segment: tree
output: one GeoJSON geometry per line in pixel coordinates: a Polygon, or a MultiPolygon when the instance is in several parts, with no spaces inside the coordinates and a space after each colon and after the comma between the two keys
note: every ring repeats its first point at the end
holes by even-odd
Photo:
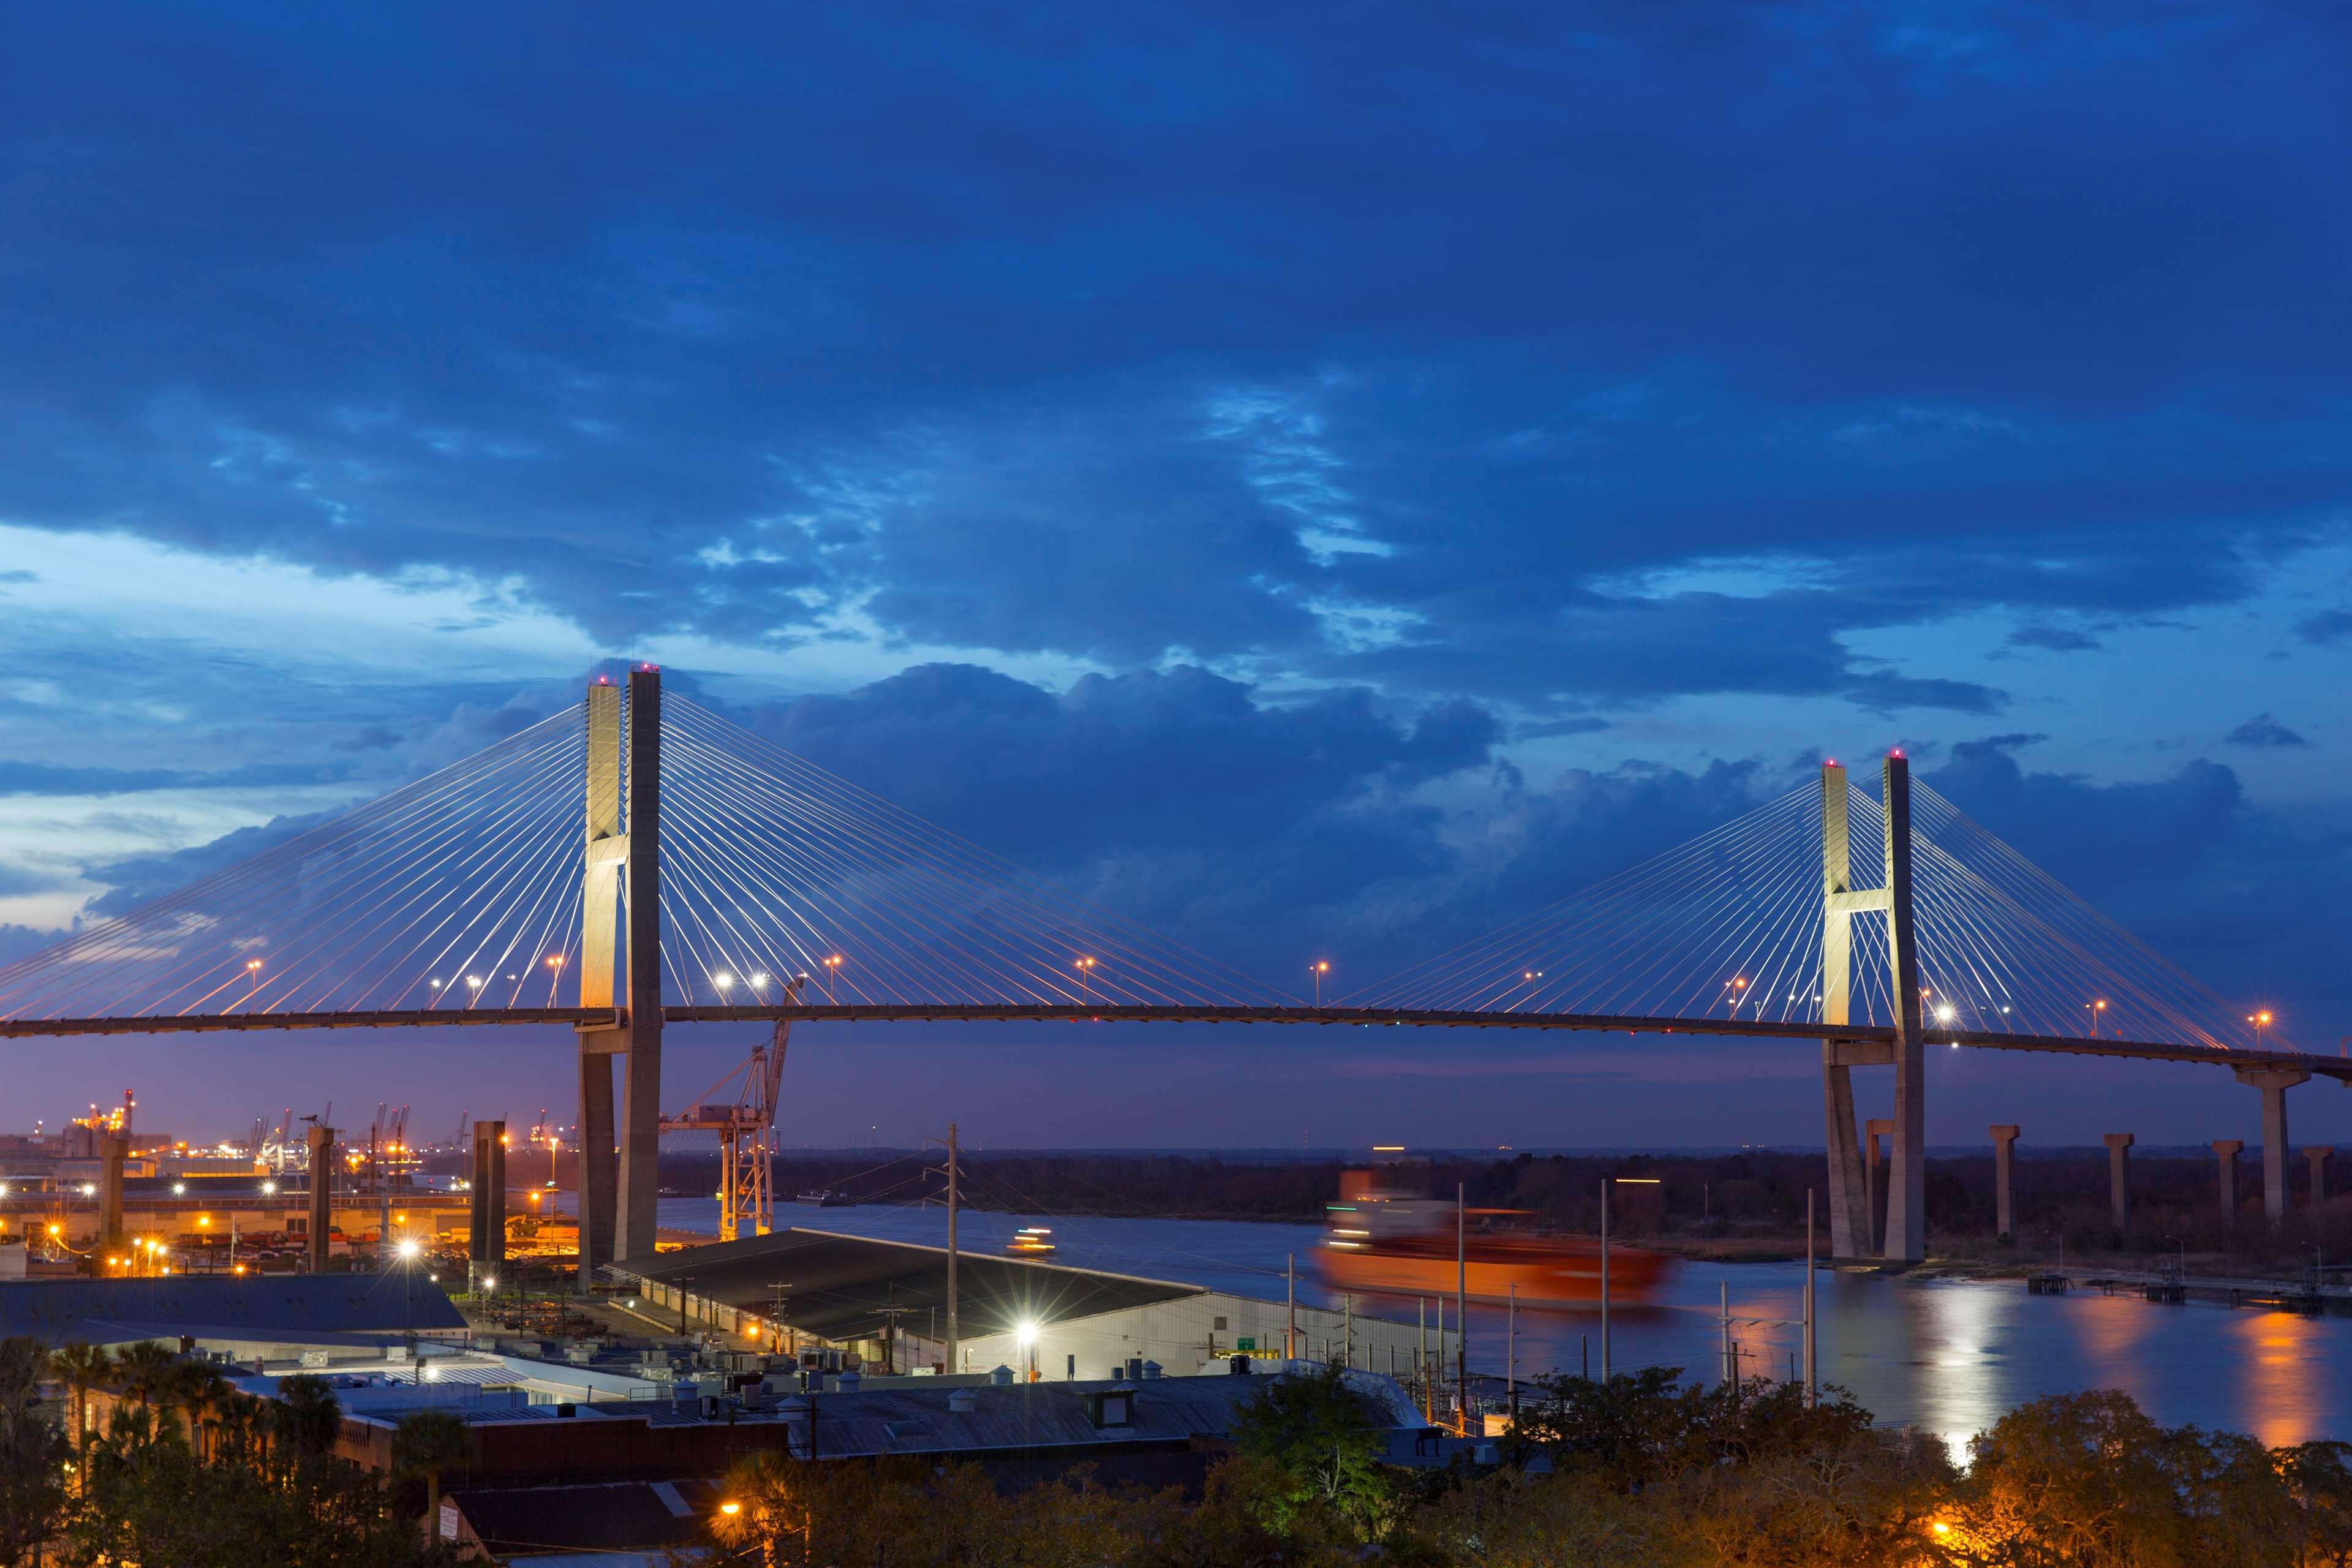
{"type": "Polygon", "coordinates": [[[110,1379],[117,1368],[113,1356],[106,1349],[77,1342],[68,1343],[49,1353],[51,1373],[68,1385],[71,1395],[71,1421],[78,1467],[86,1465],[89,1428],[89,1396],[93,1387],[110,1379]]]}
{"type": "Polygon", "coordinates": [[[143,1341],[126,1345],[116,1355],[116,1369],[125,1392],[136,1397],[143,1409],[169,1404],[178,1356],[157,1342],[143,1341]]]}
{"type": "Polygon", "coordinates": [[[437,1539],[440,1482],[446,1470],[471,1467],[478,1458],[478,1445],[471,1427],[459,1416],[446,1411],[425,1409],[410,1412],[397,1424],[392,1442],[393,1473],[404,1479],[423,1479],[426,1490],[424,1532],[427,1544],[437,1539]]]}
{"type": "Polygon", "coordinates": [[[278,1401],[271,1412],[274,1439],[282,1459],[290,1462],[331,1454],[341,1434],[341,1405],[331,1388],[322,1379],[309,1375],[292,1375],[280,1380],[278,1401]]]}
{"type": "Polygon", "coordinates": [[[1286,1534],[1295,1529],[1303,1514],[1321,1508],[1346,1521],[1362,1541],[1376,1542],[1387,1533],[1394,1489],[1389,1471],[1378,1462],[1386,1446],[1370,1401],[1349,1384],[1343,1370],[1334,1363],[1307,1375],[1269,1377],[1235,1416],[1233,1436],[1240,1454],[1269,1462],[1273,1482],[1265,1500],[1272,1527],[1286,1534]]]}
{"type": "Polygon", "coordinates": [[[49,1359],[38,1341],[20,1337],[0,1340],[0,1568],[12,1568],[55,1532],[68,1500],[63,1480],[67,1447],[61,1434],[39,1414],[39,1386],[49,1359]]]}
{"type": "Polygon", "coordinates": [[[1959,1531],[1968,1549],[1982,1562],[2094,1565],[2189,1563],[2193,1538],[2177,1483],[2179,1436],[2158,1426],[2123,1393],[2108,1391],[2046,1397],[2014,1409],[1972,1442],[1974,1463],[1959,1496],[1959,1531]]]}

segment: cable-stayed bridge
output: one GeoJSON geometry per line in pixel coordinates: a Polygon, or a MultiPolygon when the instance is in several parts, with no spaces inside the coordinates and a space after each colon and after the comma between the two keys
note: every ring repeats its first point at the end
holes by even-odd
{"type": "Polygon", "coordinates": [[[1924,1049],[1930,1045],[2214,1063],[2263,1091],[2273,1208],[2284,1192],[2284,1089],[2317,1074],[2352,1081],[2352,1060],[2305,1055],[2274,1037],[2269,1014],[2230,1002],[2172,965],[1911,776],[1900,753],[1882,759],[1874,796],[1828,763],[1818,780],[1550,906],[1362,989],[1325,998],[1319,973],[1298,994],[1261,982],[1032,874],[683,699],[664,697],[657,670],[646,668],[462,762],[0,970],[0,1037],[502,1024],[569,1024],[580,1041],[583,1263],[652,1251],[663,1026],[703,1022],[1076,1021],[1406,1026],[1680,1034],[1819,1041],[1822,1053],[1832,1247],[1853,1257],[1868,1210],[1850,1084],[1853,1068],[1892,1067],[1896,1083],[1886,1255],[1924,1257],[1924,1049]]]}

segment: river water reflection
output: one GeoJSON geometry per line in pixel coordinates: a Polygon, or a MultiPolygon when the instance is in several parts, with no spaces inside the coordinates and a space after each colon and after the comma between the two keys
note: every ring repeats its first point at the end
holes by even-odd
{"type": "MultiPolygon", "coordinates": [[[[1823,1273],[1819,1280],[1821,1377],[1846,1387],[1884,1423],[1911,1423],[1960,1445],[2016,1405],[2049,1393],[2124,1389],[2160,1423],[2242,1430],[2272,1446],[2315,1438],[2352,1439],[2352,1321],[2197,1303],[2166,1306],[2081,1289],[2061,1298],[2029,1296],[2019,1282],[1903,1281],[1823,1273]]],[[[1264,1223],[1085,1218],[966,1212],[960,1238],[966,1250],[1000,1250],[1017,1226],[1051,1226],[1060,1248],[1053,1262],[1181,1281],[1279,1300],[1286,1255],[1297,1253],[1302,1301],[1339,1305],[1311,1272],[1319,1227],[1264,1223]]],[[[1795,1264],[1682,1264],[1658,1306],[1612,1314],[1615,1369],[1666,1364],[1711,1380],[1720,1366],[1719,1290],[1727,1282],[1743,1372],[1785,1376],[1801,1351],[1801,1267],[1795,1264]]],[[[1517,1369],[1522,1376],[1600,1360],[1598,1313],[1523,1310],[1517,1316],[1517,1369]]],[[[877,1237],[944,1244],[945,1214],[938,1208],[793,1208],[780,1223],[877,1237]]],[[[1507,1352],[1504,1310],[1472,1306],[1468,1352],[1473,1369],[1502,1373],[1507,1352]]],[[[716,1229],[714,1199],[663,1199],[662,1224],[708,1233],[716,1229]]],[[[1357,1310],[1412,1322],[1416,1299],[1358,1295],[1357,1310]]]]}

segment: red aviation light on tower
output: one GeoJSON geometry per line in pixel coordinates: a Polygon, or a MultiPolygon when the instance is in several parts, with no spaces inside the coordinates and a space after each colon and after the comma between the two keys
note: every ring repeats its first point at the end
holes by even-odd
{"type": "Polygon", "coordinates": [[[1906,756],[1903,749],[1898,746],[1891,749],[1888,754],[1892,759],[1901,760],[1906,756]]]}

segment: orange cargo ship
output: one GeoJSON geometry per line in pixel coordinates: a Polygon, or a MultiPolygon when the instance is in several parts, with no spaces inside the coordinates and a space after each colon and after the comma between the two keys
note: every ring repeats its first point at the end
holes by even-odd
{"type": "MultiPolygon", "coordinates": [[[[1370,1172],[1346,1173],[1339,1202],[1330,1206],[1329,1233],[1318,1252],[1322,1279],[1336,1289],[1453,1296],[1464,1273],[1469,1297],[1499,1303],[1514,1297],[1522,1305],[1597,1306],[1601,1298],[1601,1248],[1598,1240],[1545,1235],[1529,1228],[1526,1211],[1470,1209],[1460,1274],[1456,1273],[1456,1211],[1452,1204],[1374,1186],[1370,1172]]],[[[1636,1305],[1652,1300],[1672,1268],[1672,1257],[1612,1243],[1609,1249],[1609,1293],[1612,1305],[1636,1305]]]]}

